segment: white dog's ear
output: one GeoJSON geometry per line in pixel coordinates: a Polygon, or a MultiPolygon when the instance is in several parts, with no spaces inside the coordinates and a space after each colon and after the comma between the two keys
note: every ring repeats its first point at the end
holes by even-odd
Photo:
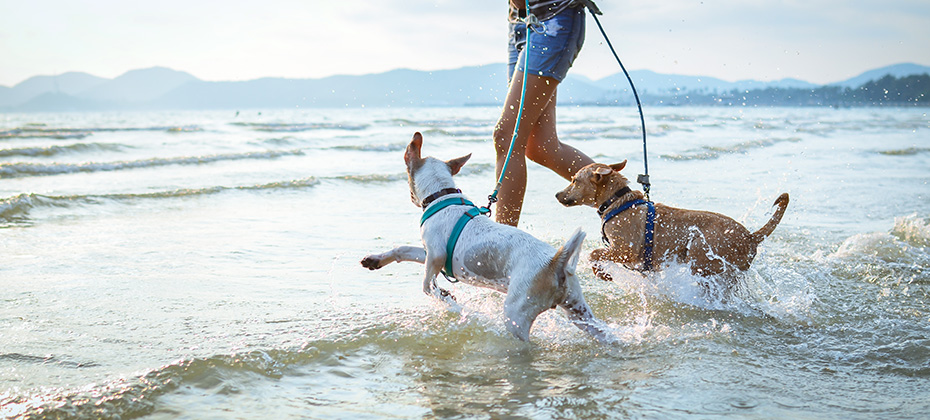
{"type": "Polygon", "coordinates": [[[417,162],[421,159],[420,155],[421,155],[422,140],[423,140],[421,133],[417,132],[414,135],[412,140],[405,150],[404,160],[408,167],[413,167],[415,162],[417,162]]]}
{"type": "Polygon", "coordinates": [[[609,165],[612,170],[620,172],[626,165],[627,164],[627,160],[623,160],[625,161],[615,164],[609,165]]]}
{"type": "Polygon", "coordinates": [[[450,160],[446,162],[450,169],[452,175],[456,175],[464,165],[470,158],[472,154],[470,154],[454,159],[450,160]]]}

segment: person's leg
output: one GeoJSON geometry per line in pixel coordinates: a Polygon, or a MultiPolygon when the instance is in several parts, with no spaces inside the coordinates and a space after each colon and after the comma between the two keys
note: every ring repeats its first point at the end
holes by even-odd
{"type": "Polygon", "coordinates": [[[581,168],[593,162],[592,159],[577,149],[559,141],[556,129],[556,98],[554,94],[552,99],[542,113],[533,128],[527,141],[526,156],[533,161],[548,168],[567,180],[571,179],[581,168]]]}
{"type": "Polygon", "coordinates": [[[506,161],[507,166],[498,195],[496,218],[498,222],[516,226],[519,220],[526,187],[526,160],[527,156],[568,179],[579,169],[592,160],[576,149],[559,142],[555,127],[555,95],[559,81],[563,79],[582,46],[584,37],[584,7],[568,8],[537,28],[528,31],[518,25],[511,25],[512,36],[509,46],[509,60],[510,86],[500,119],[494,131],[495,146],[497,159],[496,171],[499,178],[506,161]],[[528,68],[526,93],[519,133],[515,136],[513,152],[508,161],[508,152],[520,107],[523,77],[522,68],[528,68]],[[526,36],[532,37],[532,48],[523,50],[527,44],[526,36]]]}
{"type": "MultiPolygon", "coordinates": [[[[513,151],[507,164],[506,173],[502,180],[498,196],[499,200],[496,207],[496,222],[516,226],[519,221],[526,185],[526,156],[528,139],[543,111],[547,109],[559,83],[555,78],[527,75],[527,86],[522,121],[514,143],[513,151]]],[[[494,130],[496,157],[496,172],[498,179],[507,159],[517,117],[520,110],[520,102],[523,80],[523,72],[515,71],[500,119],[494,130]]]]}

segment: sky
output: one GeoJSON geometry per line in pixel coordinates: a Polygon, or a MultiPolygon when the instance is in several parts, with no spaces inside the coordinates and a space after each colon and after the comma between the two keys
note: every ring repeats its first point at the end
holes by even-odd
{"type": "MultiPolygon", "coordinates": [[[[438,70],[505,62],[507,29],[507,0],[264,0],[260,1],[162,0],[157,2],[116,0],[0,0],[0,85],[10,87],[30,77],[78,71],[112,79],[130,70],[159,66],[187,72],[206,81],[250,80],[264,77],[319,78],[339,74],[371,74],[397,69],[438,70]]],[[[653,1],[599,0],[602,24],[628,70],[651,70],[661,73],[710,76],[730,81],[752,79],[765,81],[794,78],[820,84],[841,81],[878,67],[905,62],[930,65],[930,0],[670,0],[653,1]]],[[[587,17],[586,43],[570,73],[598,79],[620,71],[591,16],[587,17]]]]}

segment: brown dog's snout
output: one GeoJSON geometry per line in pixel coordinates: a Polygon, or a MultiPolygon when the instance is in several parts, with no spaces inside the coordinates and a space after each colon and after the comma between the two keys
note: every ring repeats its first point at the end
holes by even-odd
{"type": "Polygon", "coordinates": [[[556,199],[562,204],[566,206],[572,206],[576,204],[574,199],[570,198],[565,190],[564,190],[555,194],[556,199]]]}

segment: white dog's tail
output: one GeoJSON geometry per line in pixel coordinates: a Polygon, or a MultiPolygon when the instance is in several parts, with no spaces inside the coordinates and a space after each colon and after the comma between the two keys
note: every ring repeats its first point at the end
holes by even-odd
{"type": "Polygon", "coordinates": [[[609,333],[605,324],[597,319],[590,308],[586,303],[575,272],[579,258],[583,241],[586,235],[579,228],[572,236],[556,253],[550,264],[550,268],[556,270],[560,288],[565,294],[558,306],[562,308],[574,325],[591,335],[602,344],[616,343],[616,339],[609,333]]]}
{"type": "MultiPolygon", "coordinates": [[[[559,273],[558,277],[561,283],[569,275],[575,272],[579,258],[582,244],[586,235],[579,227],[564,245],[557,251],[550,264],[559,273]]],[[[564,287],[564,284],[559,285],[564,287]]]]}

